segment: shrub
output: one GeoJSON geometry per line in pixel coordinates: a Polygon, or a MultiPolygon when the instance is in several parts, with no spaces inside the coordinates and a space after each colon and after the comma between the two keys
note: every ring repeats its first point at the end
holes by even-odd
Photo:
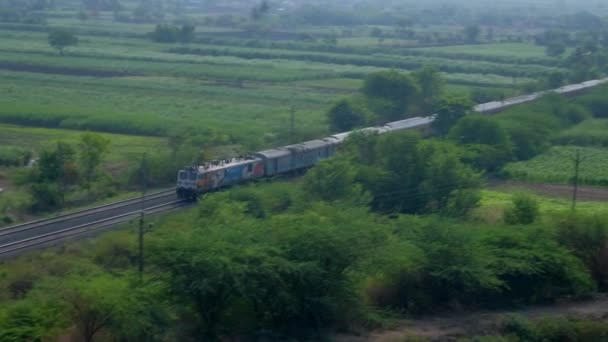
{"type": "Polygon", "coordinates": [[[608,118],[608,98],[602,93],[597,92],[585,97],[581,99],[581,103],[592,112],[594,117],[601,118],[608,118]]]}
{"type": "Polygon", "coordinates": [[[363,126],[368,121],[367,118],[366,110],[359,106],[358,107],[348,100],[341,100],[332,107],[327,114],[330,125],[330,130],[333,132],[343,132],[352,130],[354,128],[363,126]]]}
{"type": "Polygon", "coordinates": [[[608,289],[608,224],[603,216],[588,216],[580,214],[571,214],[558,220],[557,223],[558,228],[557,232],[558,240],[561,244],[569,249],[584,262],[597,284],[599,288],[604,290],[608,289]]]}
{"type": "Polygon", "coordinates": [[[512,205],[504,212],[504,219],[507,224],[515,225],[516,224],[524,224],[524,225],[533,223],[537,218],[539,214],[539,208],[538,201],[533,197],[525,193],[517,193],[512,198],[512,205]]]}
{"type": "Polygon", "coordinates": [[[22,148],[16,147],[10,147],[0,146],[0,166],[23,166],[28,164],[33,154],[31,151],[22,148]]]}

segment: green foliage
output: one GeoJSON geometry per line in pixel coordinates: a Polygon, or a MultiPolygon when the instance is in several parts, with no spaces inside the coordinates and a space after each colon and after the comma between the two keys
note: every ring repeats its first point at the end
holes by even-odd
{"type": "Polygon", "coordinates": [[[507,162],[513,157],[513,147],[509,136],[507,132],[496,120],[480,115],[470,115],[461,119],[450,129],[449,134],[450,139],[464,145],[467,153],[463,159],[480,170],[497,171],[507,162]]]}
{"type": "Polygon", "coordinates": [[[72,146],[63,142],[57,142],[55,149],[48,149],[42,151],[34,169],[26,173],[26,178],[23,182],[28,186],[33,198],[32,209],[37,210],[45,210],[54,208],[63,205],[69,186],[75,184],[78,179],[78,172],[75,161],[76,153],[72,146]]]}
{"type": "Polygon", "coordinates": [[[558,57],[562,55],[566,52],[566,48],[565,44],[556,42],[554,43],[550,43],[550,44],[546,46],[546,55],[552,57],[558,57]]]}
{"type": "Polygon", "coordinates": [[[603,148],[566,146],[559,146],[551,148],[548,152],[539,155],[534,158],[527,161],[516,162],[507,164],[503,169],[504,175],[514,179],[533,181],[547,182],[567,184],[571,182],[574,175],[574,158],[578,149],[584,161],[580,163],[580,173],[579,181],[581,184],[598,185],[604,185],[608,184],[608,178],[604,171],[608,166],[608,154],[603,148]]]}
{"type": "Polygon", "coordinates": [[[396,71],[393,70],[389,71],[383,71],[370,74],[365,80],[362,91],[367,98],[383,100],[389,102],[392,106],[391,110],[383,111],[376,111],[376,115],[385,122],[399,119],[403,117],[407,108],[412,105],[420,91],[420,90],[414,79],[408,75],[402,74],[396,71]]]}
{"type": "Polygon", "coordinates": [[[599,146],[608,147],[608,119],[588,119],[573,127],[563,131],[556,137],[555,142],[561,145],[592,146],[599,146]]]}
{"type": "Polygon", "coordinates": [[[17,147],[4,146],[0,146],[0,166],[24,166],[28,164],[32,156],[32,152],[26,149],[17,147]]]}
{"type": "Polygon", "coordinates": [[[458,151],[451,145],[435,141],[422,142],[417,135],[409,133],[403,134],[392,134],[378,137],[361,135],[350,136],[345,148],[352,162],[356,163],[358,170],[355,181],[363,185],[363,189],[373,194],[372,209],[382,212],[403,212],[407,213],[446,212],[461,213],[475,206],[475,195],[463,190],[475,190],[479,185],[479,176],[471,169],[458,160],[458,151]],[[465,204],[472,207],[455,209],[465,204]]]}
{"type": "MultiPolygon", "coordinates": [[[[226,330],[252,333],[259,329],[270,329],[276,333],[297,336],[331,325],[339,316],[338,308],[353,295],[344,270],[356,261],[354,253],[356,247],[338,227],[328,220],[316,227],[312,222],[319,223],[317,214],[300,214],[300,224],[287,224],[284,217],[269,218],[263,222],[247,221],[228,229],[216,225],[206,226],[204,239],[198,229],[176,236],[161,243],[154,253],[156,262],[170,273],[169,284],[172,296],[189,310],[183,314],[194,315],[196,324],[188,332],[194,336],[212,338],[226,330]],[[261,240],[259,234],[264,234],[268,237],[261,240]],[[231,322],[232,328],[224,325],[231,322]]],[[[215,209],[216,215],[224,209],[215,209]]],[[[226,201],[218,206],[230,205],[226,201]]]]}
{"type": "Polygon", "coordinates": [[[452,95],[442,98],[439,102],[437,116],[433,122],[432,126],[436,133],[442,136],[446,135],[453,125],[454,125],[471,110],[472,104],[469,98],[458,95],[452,95]]]}
{"type": "Polygon", "coordinates": [[[84,179],[83,186],[87,191],[91,190],[92,182],[99,178],[100,167],[103,160],[108,151],[110,140],[102,135],[91,133],[83,133],[80,139],[78,155],[79,162],[82,169],[83,181],[84,179]]]}
{"type": "Polygon", "coordinates": [[[496,119],[507,132],[514,147],[515,160],[527,160],[549,149],[552,141],[560,130],[564,129],[588,119],[590,115],[585,105],[582,105],[569,103],[563,98],[555,94],[546,95],[538,102],[529,106],[523,107],[517,107],[502,114],[496,119]]]}
{"type": "Polygon", "coordinates": [[[491,251],[493,255],[490,268],[502,282],[502,290],[498,295],[490,293],[488,299],[492,304],[520,302],[529,303],[541,303],[555,299],[567,294],[579,296],[587,294],[596,289],[587,270],[581,262],[566,249],[561,246],[553,239],[546,236],[551,233],[545,229],[537,227],[530,227],[530,229],[514,230],[503,227],[496,227],[483,237],[483,245],[491,251]]]}
{"type": "Polygon", "coordinates": [[[502,323],[502,333],[511,341],[528,341],[532,342],[553,341],[570,341],[574,342],[593,341],[601,341],[608,338],[608,326],[605,322],[562,317],[556,318],[547,317],[531,320],[518,316],[511,316],[502,323]]]}
{"type": "Polygon", "coordinates": [[[475,25],[469,25],[464,28],[464,34],[466,42],[471,43],[476,43],[478,39],[481,32],[481,30],[479,26],[475,25]]]}
{"type": "Polygon", "coordinates": [[[349,100],[341,100],[331,107],[327,114],[329,121],[331,132],[346,132],[358,127],[361,127],[367,123],[367,119],[366,110],[349,100]]]}
{"type": "Polygon", "coordinates": [[[592,216],[573,213],[562,218],[557,221],[557,228],[558,240],[561,244],[569,249],[579,258],[584,262],[600,289],[605,290],[608,288],[608,225],[603,216],[592,216]]]}
{"type": "Polygon", "coordinates": [[[524,225],[533,223],[539,215],[539,205],[537,200],[529,194],[523,193],[516,193],[513,197],[511,206],[505,210],[504,215],[505,223],[512,225],[522,224],[524,225]]]}
{"type": "Polygon", "coordinates": [[[28,299],[9,305],[3,307],[0,311],[0,340],[8,342],[33,341],[41,341],[51,339],[59,333],[65,328],[65,323],[60,311],[56,306],[32,299],[28,299]]]}
{"type": "Polygon", "coordinates": [[[177,26],[168,24],[157,24],[154,31],[149,34],[149,35],[153,41],[163,43],[170,43],[181,42],[186,43],[192,41],[194,38],[195,26],[186,24],[181,26],[181,28],[177,26]]]}
{"type": "Polygon", "coordinates": [[[413,76],[420,88],[421,106],[422,111],[426,113],[430,113],[436,105],[436,103],[442,94],[445,84],[445,80],[440,73],[438,67],[429,67],[427,66],[413,72],[413,76]]]}
{"type": "Polygon", "coordinates": [[[319,199],[325,201],[347,200],[352,203],[359,203],[365,206],[369,201],[369,194],[364,193],[360,184],[355,184],[355,178],[357,174],[357,170],[355,166],[343,159],[332,159],[318,163],[304,178],[302,186],[305,192],[313,199],[319,199]]]}
{"type": "Polygon", "coordinates": [[[602,91],[601,89],[593,93],[589,96],[584,97],[581,101],[582,105],[586,107],[592,112],[594,117],[599,118],[608,118],[608,100],[605,95],[604,90],[602,91]]]}
{"type": "Polygon", "coordinates": [[[437,305],[454,300],[462,304],[471,304],[477,302],[479,294],[498,291],[503,284],[494,270],[490,267],[493,259],[486,246],[481,245],[477,237],[472,232],[457,226],[451,227],[447,223],[431,225],[420,231],[417,240],[418,247],[425,251],[427,263],[423,269],[425,276],[421,286],[430,288],[430,305],[437,305]]]}
{"type": "Polygon", "coordinates": [[[62,56],[66,47],[73,46],[78,43],[78,38],[71,31],[63,29],[55,29],[50,31],[48,35],[48,42],[50,46],[58,50],[62,56]]]}

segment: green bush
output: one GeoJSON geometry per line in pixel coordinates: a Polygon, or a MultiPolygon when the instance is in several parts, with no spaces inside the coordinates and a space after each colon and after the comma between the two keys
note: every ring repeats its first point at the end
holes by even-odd
{"type": "Polygon", "coordinates": [[[565,317],[552,318],[548,317],[532,320],[517,316],[512,316],[505,320],[502,324],[501,330],[505,337],[510,337],[512,340],[525,342],[564,341],[572,342],[603,341],[608,339],[608,324],[600,321],[575,319],[563,318],[565,317]]]}
{"type": "Polygon", "coordinates": [[[518,193],[512,196],[512,205],[506,209],[504,215],[504,222],[511,225],[524,224],[522,225],[530,224],[536,221],[536,220],[539,215],[539,205],[537,200],[529,194],[523,193],[518,193]]]}
{"type": "Polygon", "coordinates": [[[608,224],[603,216],[586,216],[573,213],[556,221],[557,225],[557,237],[559,242],[570,250],[583,261],[600,289],[604,290],[608,289],[608,224]]]}
{"type": "Polygon", "coordinates": [[[601,146],[605,147],[608,146],[608,119],[589,119],[591,120],[586,120],[577,125],[562,132],[556,137],[555,142],[561,145],[594,146],[601,146]]]}
{"type": "Polygon", "coordinates": [[[23,166],[28,164],[33,155],[31,151],[21,148],[17,147],[10,147],[0,146],[0,166],[23,166]]]}

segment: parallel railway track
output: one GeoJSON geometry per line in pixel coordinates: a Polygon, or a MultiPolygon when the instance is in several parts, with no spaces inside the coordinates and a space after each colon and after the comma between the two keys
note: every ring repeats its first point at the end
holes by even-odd
{"type": "Polygon", "coordinates": [[[175,189],[167,189],[141,197],[133,198],[46,219],[21,224],[0,229],[0,258],[5,258],[23,252],[56,243],[67,239],[92,233],[118,224],[127,222],[139,216],[142,210],[148,215],[156,214],[187,206],[189,202],[176,198],[175,189]]]}

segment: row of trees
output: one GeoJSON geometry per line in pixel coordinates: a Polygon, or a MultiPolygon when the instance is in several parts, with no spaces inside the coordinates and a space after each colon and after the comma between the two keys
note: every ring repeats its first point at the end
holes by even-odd
{"type": "Polygon", "coordinates": [[[342,199],[348,199],[367,204],[375,211],[386,213],[400,212],[407,213],[442,213],[450,216],[463,217],[478,204],[479,198],[478,190],[481,184],[479,175],[459,160],[457,149],[450,145],[439,141],[423,141],[415,134],[394,134],[378,137],[360,134],[350,138],[341,156],[319,164],[304,177],[304,188],[308,190],[312,198],[328,201],[342,199]]]}
{"type": "Polygon", "coordinates": [[[84,190],[88,196],[95,195],[99,192],[104,193],[109,190],[107,186],[111,181],[107,177],[101,167],[105,156],[108,151],[110,141],[106,137],[92,133],[83,133],[80,138],[79,142],[75,145],[60,141],[54,147],[42,151],[33,167],[22,170],[18,178],[19,185],[28,188],[32,198],[32,209],[36,211],[53,209],[61,207],[65,204],[67,195],[78,190],[84,190]]]}
{"type": "Polygon", "coordinates": [[[436,68],[432,67],[426,67],[414,72],[410,75],[400,73],[394,70],[371,73],[365,80],[360,94],[348,99],[339,100],[327,113],[331,132],[337,132],[347,131],[357,127],[380,124],[422,114],[432,113],[439,104],[445,82],[436,68]]]}
{"type": "Polygon", "coordinates": [[[545,302],[565,296],[585,295],[608,284],[608,270],[605,258],[608,227],[600,216],[558,215],[527,227],[495,225],[491,227],[473,222],[457,222],[429,216],[399,216],[392,220],[367,212],[362,204],[345,197],[320,201],[317,193],[306,187],[311,180],[306,180],[301,187],[283,183],[243,187],[206,197],[192,213],[176,217],[156,227],[147,238],[146,272],[141,279],[131,272],[137,262],[135,235],[123,232],[111,235],[81,247],[70,247],[64,253],[27,259],[0,267],[0,340],[52,339],[61,336],[86,341],[113,339],[157,341],[170,340],[190,341],[226,338],[273,339],[319,339],[325,332],[357,326],[373,327],[383,323],[386,312],[426,313],[447,307],[469,308],[545,302]]]}
{"type": "Polygon", "coordinates": [[[156,25],[155,30],[149,34],[150,38],[156,42],[167,43],[172,43],[179,42],[186,43],[192,41],[194,38],[195,26],[187,24],[185,24],[180,27],[175,25],[165,24],[156,25]]]}

